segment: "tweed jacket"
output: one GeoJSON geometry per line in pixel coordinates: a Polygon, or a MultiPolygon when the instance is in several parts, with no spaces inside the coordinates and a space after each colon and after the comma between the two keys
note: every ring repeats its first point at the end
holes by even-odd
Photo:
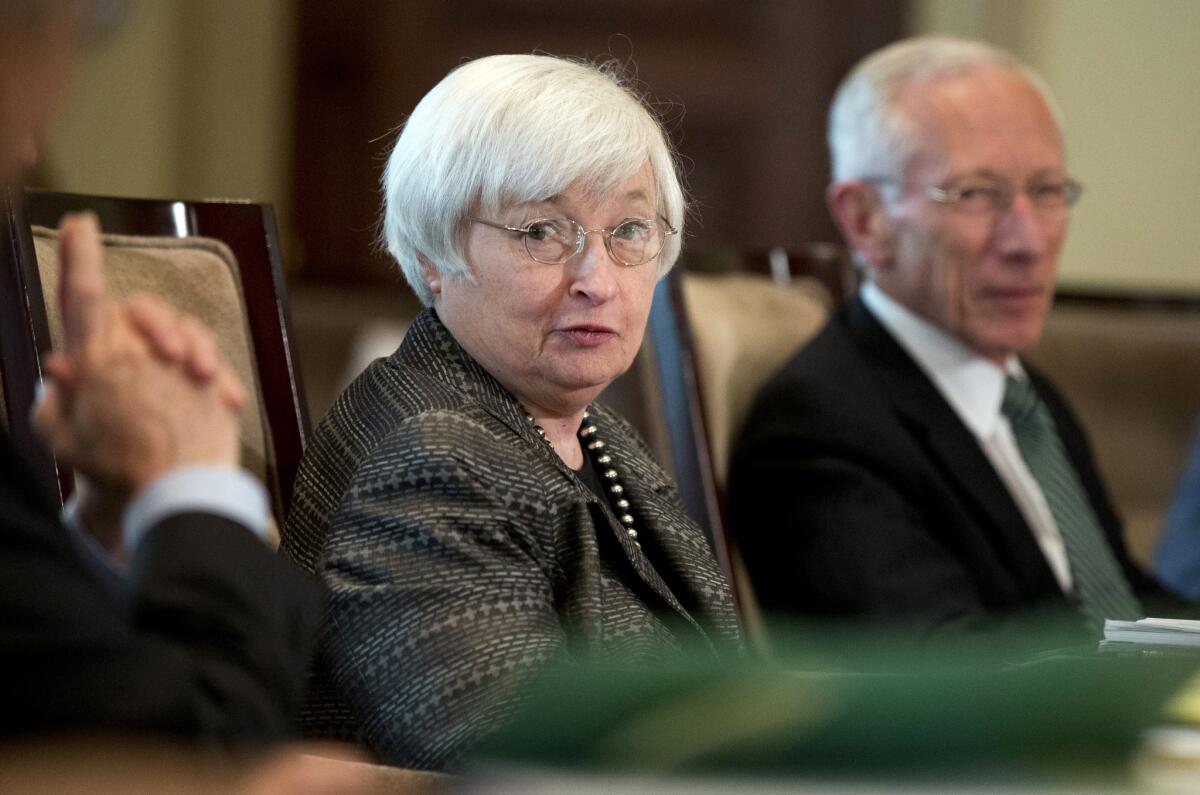
{"type": "Polygon", "coordinates": [[[588,659],[649,660],[699,648],[705,654],[737,653],[740,640],[731,594],[702,531],[685,516],[674,486],[627,422],[600,406],[590,412],[621,476],[640,535],[641,548],[624,531],[606,501],[599,499],[536,433],[516,399],[463,350],[430,309],[419,315],[396,354],[373,363],[345,392],[319,426],[301,464],[283,547],[304,569],[320,572],[331,590],[322,653],[323,670],[369,747],[388,763],[424,769],[452,769],[481,735],[501,724],[520,703],[522,687],[548,662],[588,659]]]}

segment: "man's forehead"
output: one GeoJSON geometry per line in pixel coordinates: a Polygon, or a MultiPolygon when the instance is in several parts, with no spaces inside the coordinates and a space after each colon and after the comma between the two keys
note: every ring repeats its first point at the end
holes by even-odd
{"type": "Polygon", "coordinates": [[[914,143],[906,170],[938,164],[958,170],[1001,169],[1003,164],[989,162],[991,157],[1020,155],[1020,159],[1033,161],[1033,170],[1057,169],[1063,166],[1063,147],[1057,121],[1039,90],[1021,72],[987,65],[958,74],[911,81],[899,87],[893,97],[892,108],[914,143]]]}
{"type": "Polygon", "coordinates": [[[1046,105],[1037,90],[1024,75],[1013,70],[989,65],[976,67],[953,73],[913,78],[897,86],[893,93],[890,104],[893,109],[917,123],[935,123],[961,116],[972,111],[987,109],[1003,112],[1014,104],[1035,102],[1041,105],[1046,105]]]}

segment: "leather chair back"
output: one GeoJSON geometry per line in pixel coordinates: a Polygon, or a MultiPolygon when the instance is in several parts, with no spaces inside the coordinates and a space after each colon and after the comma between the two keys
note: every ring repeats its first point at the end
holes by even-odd
{"type": "Polygon", "coordinates": [[[35,382],[40,378],[40,357],[60,343],[61,331],[56,300],[59,272],[56,225],[65,212],[91,210],[100,217],[110,287],[118,298],[141,292],[155,293],[180,310],[196,316],[214,331],[222,356],[230,362],[250,394],[250,408],[243,414],[241,432],[243,465],[265,482],[272,497],[275,520],[281,526],[291,495],[292,483],[310,426],[293,348],[274,217],[269,205],[240,202],[193,202],[131,199],[26,191],[19,202],[9,201],[2,236],[12,244],[0,250],[0,289],[0,317],[0,366],[4,372],[5,409],[14,440],[37,466],[46,484],[64,499],[70,494],[71,476],[43,453],[27,425],[35,382]]]}

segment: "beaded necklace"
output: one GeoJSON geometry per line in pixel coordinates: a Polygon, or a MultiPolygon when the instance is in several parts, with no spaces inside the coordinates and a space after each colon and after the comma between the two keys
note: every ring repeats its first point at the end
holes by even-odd
{"type": "MultiPolygon", "coordinates": [[[[611,454],[607,451],[605,442],[599,437],[596,425],[592,422],[590,413],[585,411],[578,435],[587,453],[600,473],[609,503],[629,538],[641,549],[634,518],[630,511],[631,506],[624,494],[625,490],[611,454]]],[[[532,415],[526,412],[526,418],[546,444],[553,450],[553,446],[547,437],[544,429],[536,423],[532,415]]]]}

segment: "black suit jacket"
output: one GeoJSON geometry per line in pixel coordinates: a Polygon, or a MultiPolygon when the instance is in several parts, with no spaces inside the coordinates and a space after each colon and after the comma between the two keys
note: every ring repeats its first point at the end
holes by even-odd
{"type": "MultiPolygon", "coordinates": [[[[1023,516],[978,443],[923,371],[867,310],[859,298],[843,306],[811,344],[802,349],[760,393],[736,449],[730,475],[730,516],[757,594],[765,609],[825,617],[909,619],[930,625],[1042,609],[1062,609],[1069,605],[1023,516]]],[[[1121,525],[1095,468],[1085,435],[1056,389],[1040,374],[1026,364],[1033,385],[1048,406],[1115,555],[1136,590],[1143,595],[1161,596],[1161,588],[1131,562],[1121,537],[1121,525]]]]}
{"type": "Polygon", "coordinates": [[[71,732],[167,733],[235,743],[275,739],[290,735],[320,608],[321,590],[241,525],[213,516],[195,513],[173,516],[148,531],[132,562],[127,593],[114,594],[81,557],[75,542],[58,520],[56,506],[45,497],[4,434],[0,430],[0,736],[71,732]]]}

